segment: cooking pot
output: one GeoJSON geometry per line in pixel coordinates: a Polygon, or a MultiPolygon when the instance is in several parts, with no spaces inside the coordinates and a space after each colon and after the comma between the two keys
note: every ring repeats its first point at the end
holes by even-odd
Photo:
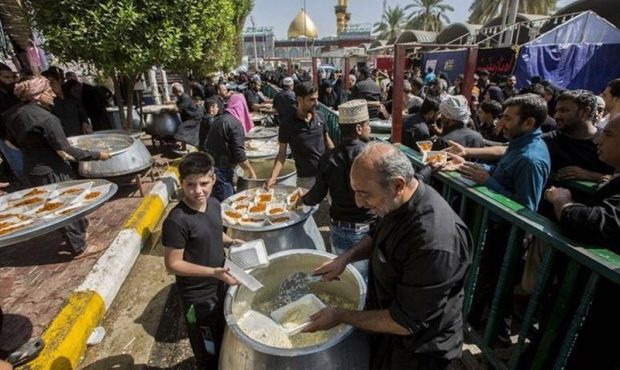
{"type": "MultiPolygon", "coordinates": [[[[122,124],[119,112],[119,108],[115,106],[116,107],[107,107],[106,109],[108,117],[111,123],[111,126],[115,129],[123,129],[123,124],[122,124]]],[[[132,112],[132,129],[140,129],[141,124],[140,121],[140,116],[134,105],[132,112]]],[[[128,111],[126,106],[124,107],[125,117],[128,111]]]]}
{"type": "MultiPolygon", "coordinates": [[[[253,188],[262,187],[271,176],[272,168],[273,170],[274,159],[249,159],[249,161],[256,174],[257,178],[253,179],[246,177],[244,172],[239,166],[236,171],[238,176],[237,183],[237,192],[239,192],[253,188]]],[[[279,175],[276,180],[276,184],[295,186],[296,184],[296,169],[294,160],[287,159],[284,163],[279,175]]]]}
{"type": "MultiPolygon", "coordinates": [[[[349,369],[364,370],[369,368],[369,347],[366,333],[347,326],[340,331],[334,330],[328,340],[316,345],[300,348],[277,348],[255,341],[239,328],[238,320],[257,303],[272,299],[277,295],[280,284],[284,278],[294,272],[312,270],[335,256],[325,252],[311,250],[295,249],[272,254],[269,258],[269,266],[249,272],[265,286],[255,293],[243,286],[232,287],[228,290],[224,303],[224,312],[227,324],[220,354],[219,370],[308,370],[349,369]]],[[[356,269],[349,265],[340,277],[340,281],[315,284],[311,288],[313,292],[321,291],[343,298],[355,304],[358,310],[362,310],[365,304],[366,288],[363,278],[356,269]]]]}
{"type": "Polygon", "coordinates": [[[180,114],[169,111],[170,106],[160,105],[158,106],[149,106],[143,108],[143,113],[146,114],[145,125],[145,131],[151,135],[162,137],[171,137],[176,133],[177,129],[181,122],[180,114]]]}
{"type": "Polygon", "coordinates": [[[114,129],[112,130],[108,130],[96,131],[97,134],[111,134],[128,135],[138,140],[140,139],[142,132],[139,130],[132,129],[126,130],[119,129],[119,130],[114,129]]]}
{"type": "Polygon", "coordinates": [[[127,135],[113,134],[93,134],[78,136],[68,138],[71,145],[82,149],[94,151],[111,151],[112,157],[105,161],[85,161],[79,162],[79,174],[84,177],[89,178],[105,178],[137,173],[151,166],[153,162],[153,158],[143,142],[127,135]]]}

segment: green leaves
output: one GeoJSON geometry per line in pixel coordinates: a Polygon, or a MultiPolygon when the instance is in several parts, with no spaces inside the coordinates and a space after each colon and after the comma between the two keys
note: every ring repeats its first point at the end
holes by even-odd
{"type": "Polygon", "coordinates": [[[47,49],[62,60],[85,62],[109,73],[121,73],[127,75],[138,75],[154,65],[160,65],[171,69],[182,70],[191,69],[203,72],[213,71],[234,63],[235,46],[239,39],[242,25],[253,4],[251,0],[101,0],[30,0],[34,26],[45,36],[47,49]]]}

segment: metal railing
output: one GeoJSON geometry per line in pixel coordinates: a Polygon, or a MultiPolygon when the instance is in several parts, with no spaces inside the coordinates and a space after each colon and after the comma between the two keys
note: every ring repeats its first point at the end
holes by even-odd
{"type": "MultiPolygon", "coordinates": [[[[569,359],[581,326],[586,317],[600,279],[606,279],[620,285],[620,256],[604,248],[579,243],[565,236],[556,223],[530,210],[516,202],[479,185],[474,185],[455,172],[441,172],[434,175],[434,179],[440,184],[442,196],[448,201],[459,199],[458,213],[467,224],[472,234],[474,243],[473,261],[466,283],[465,292],[464,315],[466,319],[471,308],[480,266],[482,249],[485,244],[490,220],[499,218],[510,225],[510,232],[496,288],[492,298],[489,317],[485,326],[479,333],[468,324],[464,325],[467,341],[477,345],[488,362],[496,369],[516,369],[526,347],[526,339],[537,329],[540,340],[529,369],[562,369],[569,359]],[[503,303],[512,292],[522,251],[522,240],[526,232],[546,244],[542,266],[539,271],[534,292],[531,296],[518,333],[518,340],[508,361],[501,360],[492,347],[492,343],[495,338],[506,307],[503,303]],[[541,312],[555,312],[544,328],[535,329],[535,324],[541,312]],[[552,301],[546,298],[553,285],[557,293],[552,301]],[[579,302],[575,310],[567,310],[571,302],[579,302]],[[561,342],[560,349],[554,352],[554,343],[561,342]],[[565,266],[558,277],[558,265],[565,266]],[[584,285],[584,275],[588,277],[584,285]]],[[[319,109],[325,117],[335,144],[339,141],[338,114],[321,105],[319,109]]],[[[417,168],[424,166],[420,154],[405,146],[400,147],[417,168]]],[[[592,184],[583,183],[583,187],[592,191],[592,184]]]]}

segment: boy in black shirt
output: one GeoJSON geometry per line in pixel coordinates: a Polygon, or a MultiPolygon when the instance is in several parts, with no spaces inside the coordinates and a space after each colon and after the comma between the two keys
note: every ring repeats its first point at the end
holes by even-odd
{"type": "Polygon", "coordinates": [[[209,197],[216,179],[213,168],[213,159],[206,153],[198,152],[188,154],[179,165],[179,172],[184,195],[182,201],[171,210],[164,222],[162,233],[162,243],[164,247],[164,259],[167,270],[175,274],[178,287],[188,328],[188,334],[193,351],[200,368],[216,369],[225,323],[223,312],[223,300],[228,285],[235,285],[239,282],[228,273],[228,269],[224,268],[224,247],[244,241],[234,240],[223,233],[220,204],[216,199],[209,197]]]}

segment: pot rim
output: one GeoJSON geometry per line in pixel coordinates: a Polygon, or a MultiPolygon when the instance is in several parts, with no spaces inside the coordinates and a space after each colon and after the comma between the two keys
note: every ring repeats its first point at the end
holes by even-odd
{"type": "MultiPolygon", "coordinates": [[[[264,354],[285,357],[293,357],[313,354],[333,347],[352,334],[355,328],[349,325],[345,325],[345,329],[325,342],[313,346],[290,349],[271,347],[258,342],[251,338],[242,331],[237,324],[232,312],[232,302],[238,290],[239,286],[234,286],[229,288],[226,294],[224,304],[224,313],[226,322],[228,327],[239,340],[253,349],[264,354]]],[[[269,260],[276,259],[291,255],[305,254],[331,258],[336,258],[336,255],[326,252],[310,249],[290,249],[269,255],[269,260]]],[[[357,308],[359,310],[364,310],[367,291],[366,284],[362,276],[356,268],[350,264],[345,268],[352,273],[360,289],[360,301],[357,308]]]]}
{"type": "Polygon", "coordinates": [[[75,147],[79,148],[78,144],[80,139],[106,139],[113,138],[127,141],[129,145],[125,148],[110,152],[110,156],[116,156],[126,152],[133,146],[136,140],[133,136],[129,135],[119,134],[115,134],[107,133],[109,134],[92,133],[94,134],[82,135],[74,136],[67,138],[70,144],[75,147]]]}

